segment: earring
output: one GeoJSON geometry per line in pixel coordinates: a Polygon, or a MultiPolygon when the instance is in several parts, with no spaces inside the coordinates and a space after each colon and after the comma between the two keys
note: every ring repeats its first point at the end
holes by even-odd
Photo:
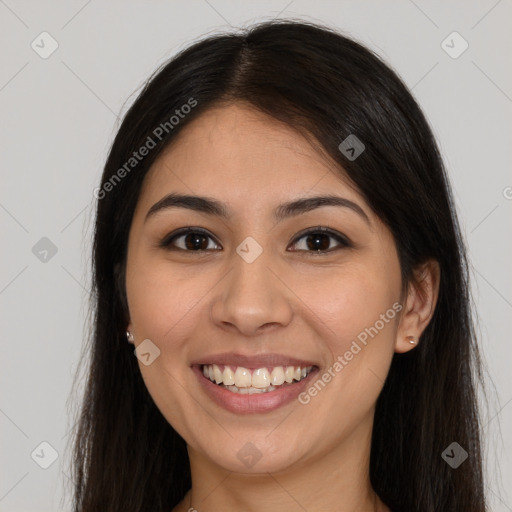
{"type": "Polygon", "coordinates": [[[414,344],[416,344],[416,341],[413,336],[407,336],[406,339],[408,339],[409,343],[414,344]]]}
{"type": "Polygon", "coordinates": [[[129,331],[126,331],[126,334],[128,342],[133,342],[134,340],[133,334],[129,331]]]}

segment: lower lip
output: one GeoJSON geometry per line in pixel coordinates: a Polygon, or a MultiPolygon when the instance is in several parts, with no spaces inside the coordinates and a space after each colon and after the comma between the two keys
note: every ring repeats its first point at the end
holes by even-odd
{"type": "Polygon", "coordinates": [[[200,383],[207,394],[212,400],[222,407],[232,412],[239,414],[246,414],[270,412],[295,400],[308,384],[312,377],[318,372],[318,368],[314,368],[305,378],[291,385],[288,385],[269,392],[252,394],[240,394],[230,391],[223,387],[214,383],[205,377],[199,364],[191,367],[198,378],[200,383]]]}

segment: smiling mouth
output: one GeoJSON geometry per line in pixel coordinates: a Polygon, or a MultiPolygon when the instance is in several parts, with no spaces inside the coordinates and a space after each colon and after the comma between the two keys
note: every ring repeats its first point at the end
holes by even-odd
{"type": "Polygon", "coordinates": [[[285,366],[265,367],[254,369],[249,369],[242,366],[232,366],[212,364],[202,364],[200,367],[204,377],[221,387],[234,393],[243,394],[258,394],[271,392],[284,387],[293,385],[305,379],[314,370],[318,368],[315,366],[304,367],[298,366],[285,366]]]}

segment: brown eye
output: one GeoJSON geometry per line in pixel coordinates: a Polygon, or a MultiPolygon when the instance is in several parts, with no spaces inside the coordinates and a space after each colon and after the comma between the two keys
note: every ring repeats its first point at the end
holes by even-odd
{"type": "Polygon", "coordinates": [[[176,249],[191,252],[200,252],[209,250],[208,239],[213,240],[213,238],[204,230],[197,228],[186,228],[168,236],[160,243],[160,247],[166,248],[170,250],[176,249]],[[175,246],[175,241],[182,239],[179,246],[175,246]]]}
{"type": "MultiPolygon", "coordinates": [[[[159,245],[159,246],[168,250],[179,250],[187,252],[195,252],[199,253],[214,250],[219,250],[218,248],[209,246],[209,240],[213,241],[215,246],[217,243],[208,232],[200,228],[187,227],[179,230],[165,237],[159,245]]],[[[320,227],[316,227],[308,230],[295,239],[294,245],[298,245],[298,241],[304,239],[305,243],[303,249],[293,249],[292,252],[310,252],[314,254],[321,254],[331,252],[336,249],[331,247],[332,240],[338,243],[338,247],[353,247],[349,240],[339,233],[328,228],[320,227]]]]}
{"type": "Polygon", "coordinates": [[[332,238],[336,241],[343,247],[350,247],[351,245],[349,241],[342,235],[328,228],[319,227],[317,228],[310,229],[297,238],[293,245],[297,245],[297,241],[304,239],[303,249],[296,249],[297,251],[319,253],[332,252],[333,249],[330,247],[332,238]]]}

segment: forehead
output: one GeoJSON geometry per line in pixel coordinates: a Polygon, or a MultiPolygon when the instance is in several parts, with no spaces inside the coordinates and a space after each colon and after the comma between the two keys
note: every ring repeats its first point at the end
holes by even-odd
{"type": "Polygon", "coordinates": [[[277,203],[287,199],[314,193],[339,193],[348,198],[362,200],[356,189],[344,175],[344,171],[325,155],[320,154],[305,137],[289,126],[245,104],[234,104],[210,109],[182,129],[175,140],[157,159],[144,179],[141,201],[145,203],[153,203],[166,193],[172,191],[212,196],[233,204],[233,209],[250,201],[277,203]]]}

